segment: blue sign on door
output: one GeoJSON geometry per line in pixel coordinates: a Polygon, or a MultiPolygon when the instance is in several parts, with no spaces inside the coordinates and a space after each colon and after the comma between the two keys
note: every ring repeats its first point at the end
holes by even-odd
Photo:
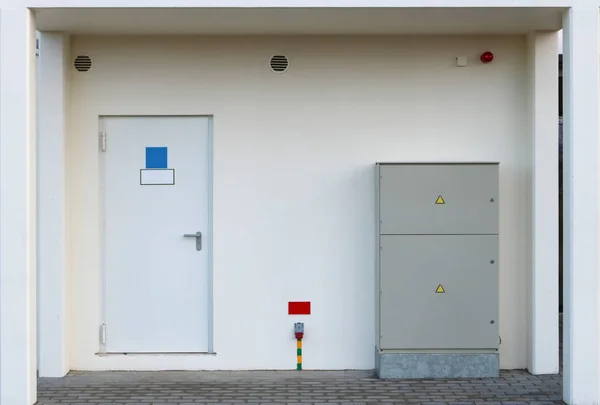
{"type": "Polygon", "coordinates": [[[167,147],[146,147],[146,169],[167,169],[168,166],[167,161],[167,147]]]}

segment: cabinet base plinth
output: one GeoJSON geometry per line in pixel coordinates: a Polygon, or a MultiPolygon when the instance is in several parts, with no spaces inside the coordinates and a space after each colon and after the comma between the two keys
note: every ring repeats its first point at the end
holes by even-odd
{"type": "Polygon", "coordinates": [[[391,353],[376,351],[376,374],[381,379],[428,379],[451,378],[493,378],[499,376],[499,359],[497,353],[391,353]]]}

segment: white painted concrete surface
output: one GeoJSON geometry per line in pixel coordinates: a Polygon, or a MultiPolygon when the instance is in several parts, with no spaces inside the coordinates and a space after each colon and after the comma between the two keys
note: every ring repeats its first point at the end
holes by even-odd
{"type": "Polygon", "coordinates": [[[31,12],[25,9],[4,9],[0,10],[0,111],[0,404],[29,405],[36,401],[36,320],[35,301],[36,287],[36,173],[35,63],[35,28],[31,12]]]}
{"type": "Polygon", "coordinates": [[[529,181],[530,198],[528,215],[531,222],[530,233],[529,287],[527,293],[529,318],[527,323],[528,329],[528,370],[534,374],[554,374],[559,372],[558,299],[558,220],[551,220],[558,218],[558,134],[557,116],[558,108],[558,72],[556,32],[531,34],[528,38],[529,96],[529,111],[531,146],[529,181]]]}
{"type": "Polygon", "coordinates": [[[151,0],[147,2],[139,0],[86,0],[82,1],[74,0],[3,0],[2,4],[6,7],[13,6],[23,6],[35,8],[54,8],[63,7],[86,8],[91,7],[108,8],[112,7],[123,8],[150,8],[154,7],[177,8],[181,7],[188,8],[339,8],[343,7],[356,8],[443,8],[461,8],[478,7],[513,8],[536,7],[542,8],[555,7],[570,7],[576,5],[597,5],[599,0],[496,0],[492,2],[485,0],[467,0],[463,1],[451,0],[376,0],[372,1],[358,0],[310,0],[306,1],[300,0],[262,0],[258,1],[246,0],[193,0],[186,2],[179,0],[168,2],[164,0],[151,0]]]}
{"type": "Polygon", "coordinates": [[[369,7],[320,7],[328,3],[320,2],[320,6],[265,8],[260,6],[249,8],[228,8],[224,6],[213,8],[195,8],[190,4],[183,8],[128,8],[118,7],[97,9],[81,8],[39,9],[36,14],[39,31],[64,31],[79,35],[257,35],[389,35],[395,34],[414,35],[469,35],[494,34],[499,35],[516,34],[525,35],[532,31],[551,31],[561,29],[561,19],[564,8],[555,7],[533,8],[503,7],[491,9],[487,7],[474,8],[465,7],[434,8],[425,6],[412,8],[403,6],[401,2],[395,2],[393,7],[378,7],[369,3],[369,7]]]}
{"type": "Polygon", "coordinates": [[[564,108],[564,206],[564,306],[566,310],[564,316],[564,398],[568,404],[597,404],[600,400],[600,330],[600,302],[599,255],[598,251],[600,231],[599,222],[599,154],[598,131],[599,109],[598,90],[600,85],[599,76],[599,35],[598,6],[573,8],[564,14],[564,49],[563,72],[565,101],[564,108]]]}
{"type": "Polygon", "coordinates": [[[94,65],[88,73],[73,73],[69,140],[69,197],[73,203],[72,266],[73,286],[71,368],[76,369],[290,369],[295,367],[294,321],[305,321],[304,366],[309,369],[362,369],[374,367],[373,315],[374,251],[373,164],[377,161],[501,161],[501,367],[526,368],[527,221],[527,173],[530,162],[527,120],[527,49],[525,37],[449,37],[253,37],[211,38],[189,37],[73,37],[72,55],[90,55],[94,65]],[[101,303],[99,235],[99,185],[98,116],[115,114],[214,114],[214,246],[215,356],[97,356],[101,303]],[[288,300],[311,300],[314,314],[304,317],[289,317],[286,312],[288,300]],[[289,56],[290,69],[281,75],[269,71],[269,58],[277,52],[289,56]],[[493,50],[496,60],[487,66],[477,61],[482,50],[493,50]],[[455,56],[468,56],[468,67],[455,67],[455,56]]]}
{"type": "Polygon", "coordinates": [[[66,148],[66,131],[68,100],[68,73],[72,68],[69,37],[60,33],[42,33],[39,38],[41,51],[38,60],[38,129],[38,201],[38,289],[39,347],[38,358],[40,375],[48,377],[61,377],[69,371],[68,346],[69,327],[67,316],[70,295],[69,291],[68,260],[66,249],[67,231],[66,174],[65,170],[66,148]]]}
{"type": "Polygon", "coordinates": [[[563,30],[561,29],[562,30],[558,31],[557,39],[558,47],[558,53],[561,54],[563,53],[563,30]]]}

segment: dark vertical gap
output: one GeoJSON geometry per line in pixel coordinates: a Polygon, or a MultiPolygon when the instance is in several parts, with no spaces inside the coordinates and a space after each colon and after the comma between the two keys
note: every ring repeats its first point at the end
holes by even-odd
{"type": "Polygon", "coordinates": [[[558,203],[559,209],[558,221],[559,255],[558,262],[559,270],[559,339],[559,369],[562,373],[563,357],[563,324],[562,320],[563,308],[563,73],[563,54],[559,55],[559,75],[558,79],[559,95],[559,112],[558,110],[559,118],[558,138],[559,177],[558,181],[559,187],[559,199],[558,203]]]}
{"type": "Polygon", "coordinates": [[[559,313],[562,314],[563,310],[563,125],[562,121],[563,113],[563,91],[562,62],[563,60],[562,55],[559,55],[559,78],[558,76],[559,98],[559,126],[558,130],[559,140],[559,180],[558,178],[559,186],[559,219],[559,281],[559,313]]]}

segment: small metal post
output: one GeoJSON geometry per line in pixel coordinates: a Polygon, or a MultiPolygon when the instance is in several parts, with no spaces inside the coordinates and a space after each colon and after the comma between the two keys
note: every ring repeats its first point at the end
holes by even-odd
{"type": "Polygon", "coordinates": [[[299,371],[302,370],[302,341],[304,333],[304,324],[300,322],[298,322],[294,324],[294,332],[297,342],[297,365],[296,369],[299,371]]]}

